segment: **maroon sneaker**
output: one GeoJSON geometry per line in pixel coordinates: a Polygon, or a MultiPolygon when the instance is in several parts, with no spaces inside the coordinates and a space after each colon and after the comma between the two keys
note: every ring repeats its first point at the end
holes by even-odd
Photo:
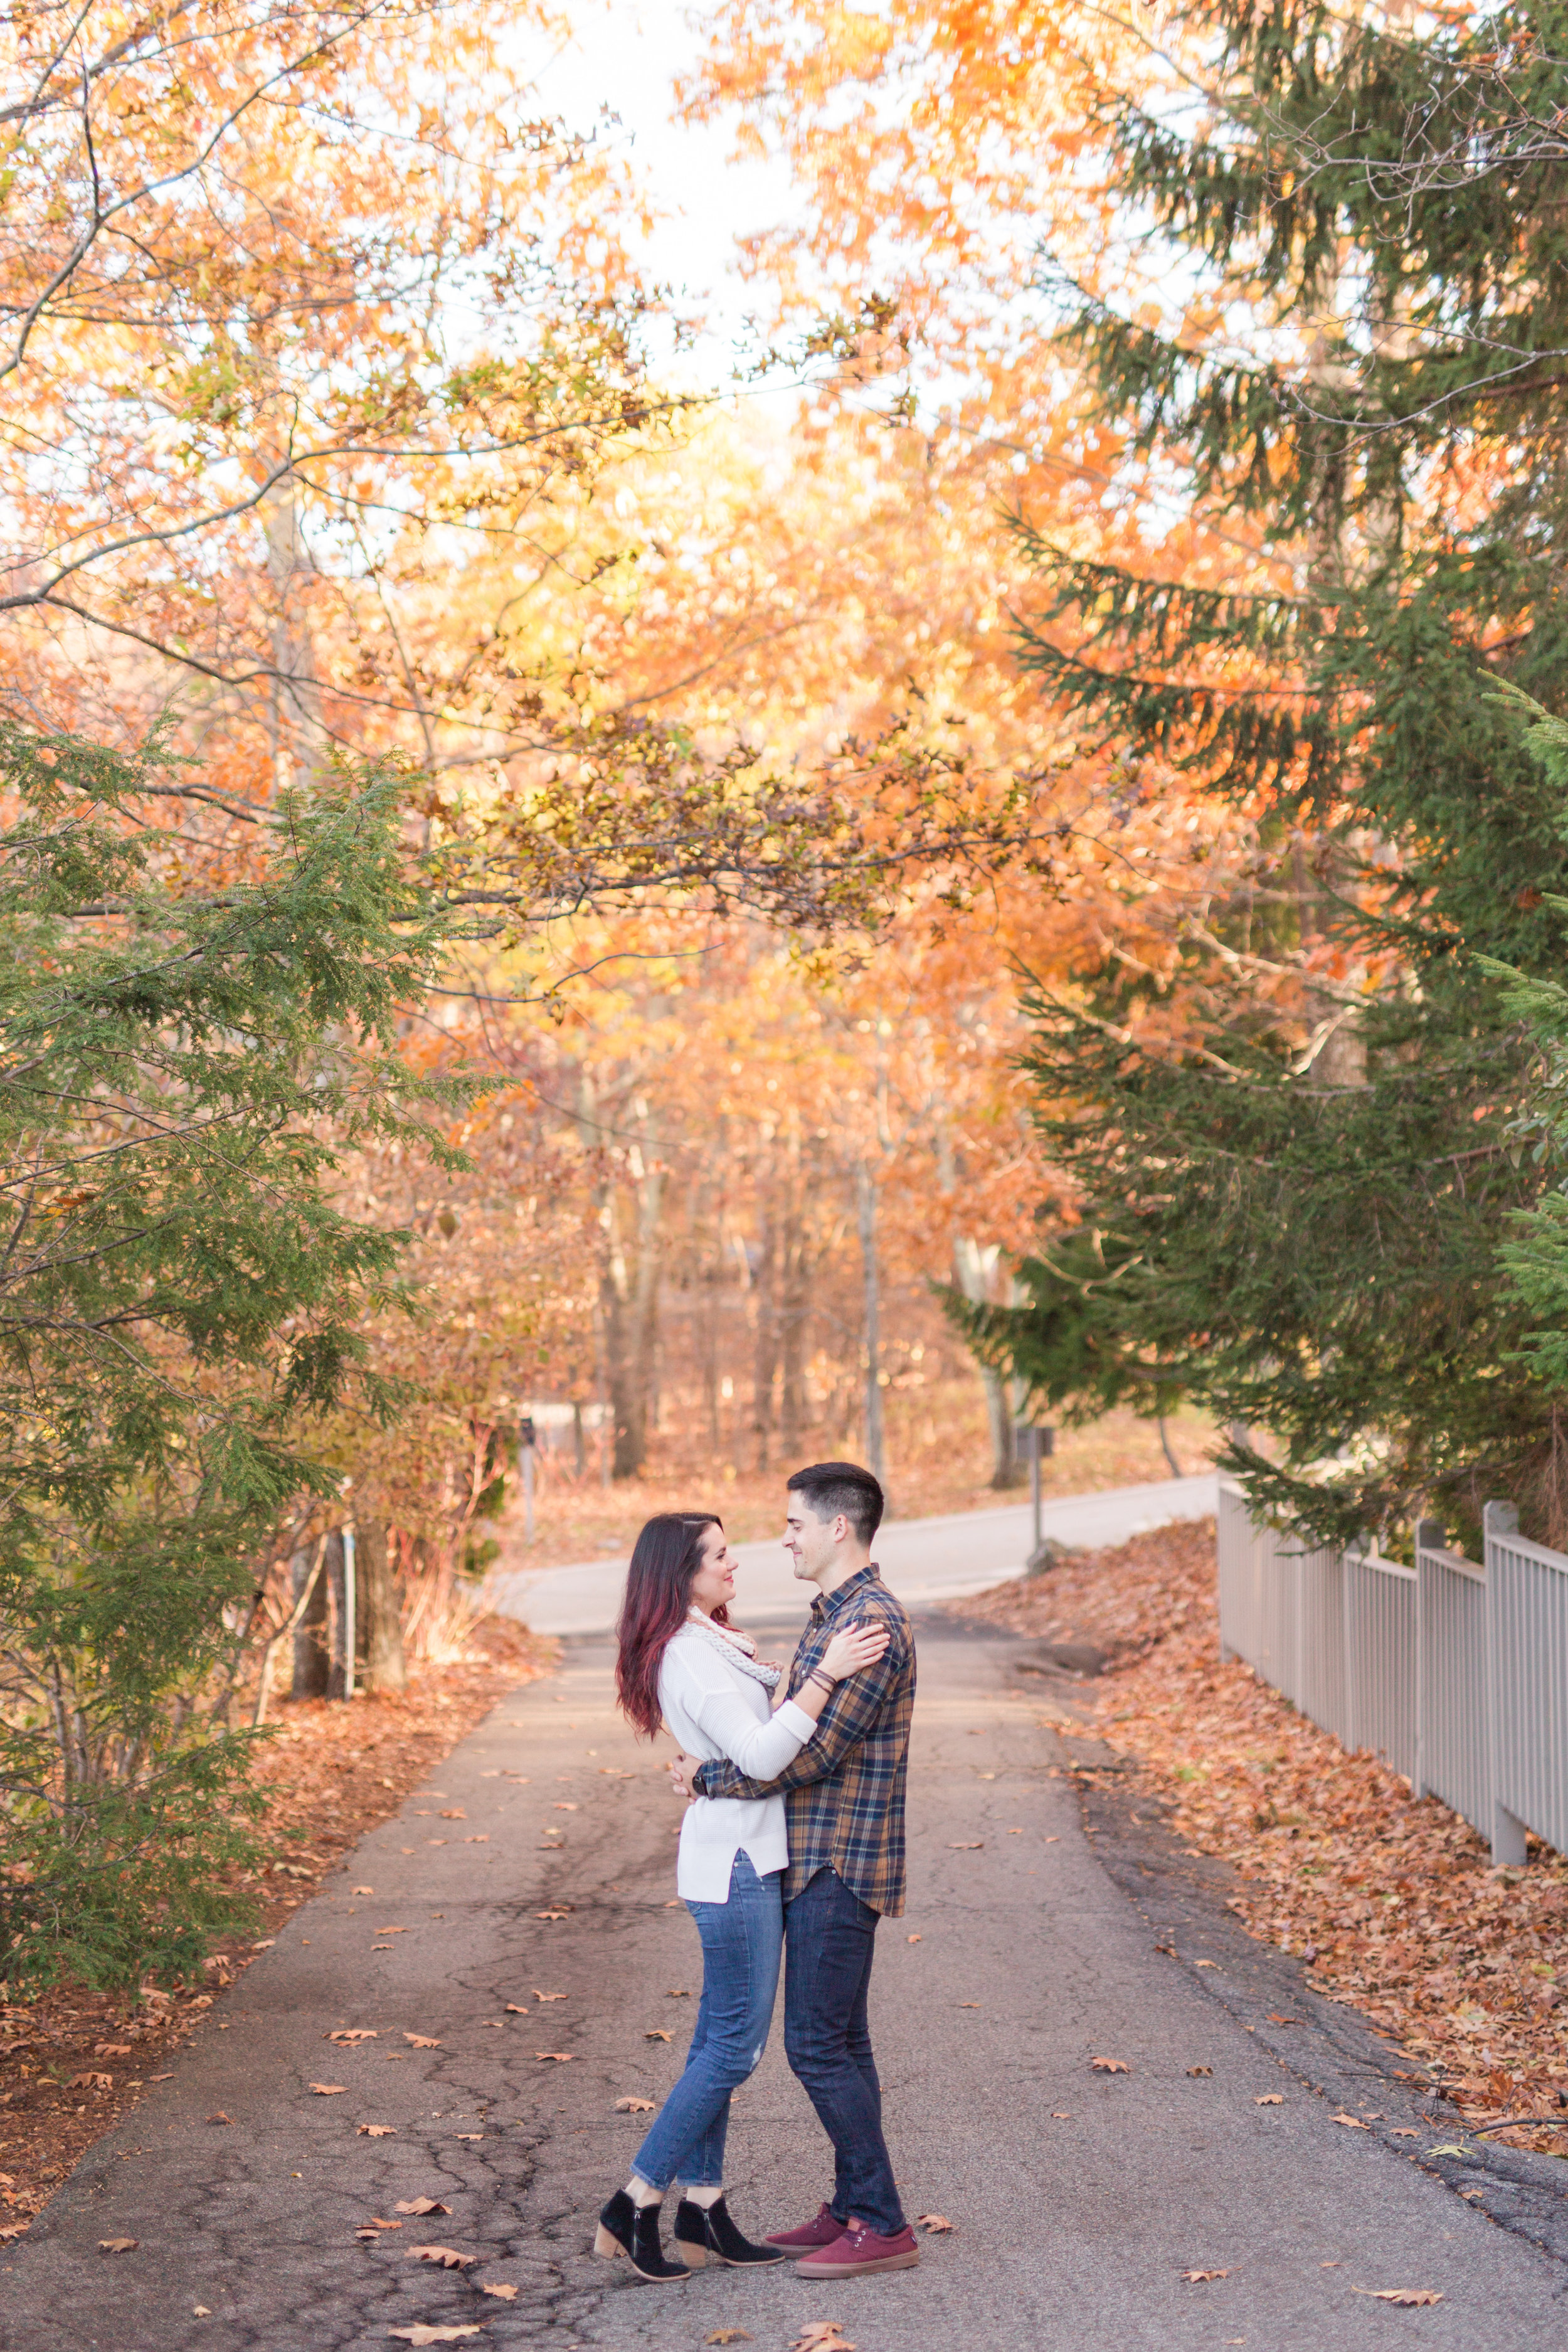
{"type": "Polygon", "coordinates": [[[843,2278],[919,2266],[920,2255],[912,2230],[907,2225],[896,2234],[884,2237],[854,2223],[831,2243],[822,2245],[795,2264],[797,2274],[814,2278],[843,2278]]]}
{"type": "Polygon", "coordinates": [[[829,2245],[843,2235],[847,2225],[834,2219],[826,2201],[813,2220],[793,2230],[769,2234],[763,2242],[795,2252],[804,2252],[829,2245]]]}

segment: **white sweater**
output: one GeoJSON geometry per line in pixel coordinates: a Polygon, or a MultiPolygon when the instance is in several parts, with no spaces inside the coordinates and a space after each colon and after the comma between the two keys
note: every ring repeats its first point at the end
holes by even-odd
{"type": "MultiPolygon", "coordinates": [[[[763,1685],[732,1667],[701,1632],[694,1627],[678,1632],[664,1652],[658,1693],[664,1720],[685,1751],[707,1761],[728,1758],[751,1778],[771,1779],[796,1756],[816,1730],[814,1719],[790,1699],[770,1714],[770,1694],[763,1685]]],[[[684,1815],[679,1850],[678,1893],[683,1899],[726,1903],[734,1855],[744,1850],[759,1875],[788,1865],[787,1833],[783,1796],[752,1800],[696,1798],[684,1815]]]]}

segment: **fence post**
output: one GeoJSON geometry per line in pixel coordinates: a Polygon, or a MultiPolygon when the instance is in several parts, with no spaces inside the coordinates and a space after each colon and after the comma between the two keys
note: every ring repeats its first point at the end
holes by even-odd
{"type": "Polygon", "coordinates": [[[1491,1853],[1494,1866],[1523,1864],[1527,1854],[1525,1825],[1502,1803],[1499,1792],[1503,1784],[1503,1724],[1508,1695],[1505,1682],[1499,1617],[1502,1602],[1503,1579],[1494,1554],[1494,1545],[1519,1532],[1518,1508],[1504,1500],[1488,1501],[1482,1514],[1487,1579],[1485,1606],[1485,1676],[1491,1787],[1491,1853]]]}
{"type": "Polygon", "coordinates": [[[1431,1669],[1431,1629],[1428,1623],[1428,1579],[1422,1571],[1423,1552],[1445,1549],[1447,1531],[1441,1522],[1427,1517],[1418,1521],[1415,1531],[1416,1612],[1415,1768],[1412,1792],[1417,1800],[1430,1792],[1427,1773],[1429,1728],[1431,1722],[1432,1696],[1429,1686],[1431,1669]]]}

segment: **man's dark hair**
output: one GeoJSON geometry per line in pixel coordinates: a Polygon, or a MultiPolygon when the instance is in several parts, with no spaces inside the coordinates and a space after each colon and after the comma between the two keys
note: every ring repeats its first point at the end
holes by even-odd
{"type": "Polygon", "coordinates": [[[808,1465],[795,1472],[786,1482],[786,1491],[801,1494],[807,1500],[815,1515],[826,1521],[842,1514],[848,1519],[861,1543],[869,1544],[882,1519],[885,1498],[880,1484],[869,1471],[853,1463],[835,1461],[808,1465]]]}

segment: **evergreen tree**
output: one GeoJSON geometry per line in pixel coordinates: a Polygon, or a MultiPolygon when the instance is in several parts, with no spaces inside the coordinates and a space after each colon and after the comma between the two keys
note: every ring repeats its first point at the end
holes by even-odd
{"type": "Polygon", "coordinates": [[[335,1152],[373,1135],[453,1161],[431,1115],[464,1097],[463,1081],[419,1077],[397,1048],[398,1012],[434,975],[447,928],[404,871],[401,779],[387,771],[342,776],[256,819],[255,845],[205,876],[190,833],[148,817],[185,782],[155,744],[139,757],[0,725],[0,1980],[37,1981],[67,1967],[99,1983],[192,1966],[210,1929],[234,1915],[235,1866],[254,1852],[244,1770],[249,1735],[227,1729],[226,1703],[265,1545],[297,1498],[335,1484],[305,1444],[310,1418],[342,1401],[381,1414],[394,1403],[363,1361],[363,1314],[397,1300],[401,1236],[352,1221],[330,1198],[335,1152]]]}
{"type": "Polygon", "coordinates": [[[1401,1522],[1419,1507],[1472,1526],[1488,1494],[1506,1493],[1551,1537],[1568,1529],[1557,1369],[1524,1340],[1530,1304],[1499,1266],[1508,1221],[1536,1200],[1543,1176],[1513,1133],[1533,1047],[1475,954],[1535,974],[1560,962],[1568,859],[1557,793],[1488,684],[1509,679],[1556,711],[1567,702],[1568,411],[1562,353],[1568,349],[1568,10],[1526,5],[1466,19],[1350,20],[1294,0],[1222,0],[1184,18],[1213,110],[1190,136],[1168,110],[1120,104],[1110,127],[1122,184],[1172,252],[1171,280],[1199,288],[1188,316],[1260,320],[1252,356],[1207,331],[1168,331],[1079,296],[1068,332],[1101,406],[1152,466],[1186,479],[1194,512],[1258,547],[1233,587],[1082,562],[1034,540],[1042,598],[1025,631],[1023,659],[1117,756],[1124,790],[1152,792],[1171,766],[1203,774],[1253,824],[1253,857],[1216,900],[1173,910],[1164,971],[1092,963],[1071,998],[1035,999],[1034,1068],[1047,1140],[1079,1186],[1085,1231],[1023,1268],[1031,1307],[959,1316],[986,1354],[1072,1412],[1185,1392],[1234,1427],[1226,1459],[1265,1505],[1331,1534],[1401,1522]]]}

